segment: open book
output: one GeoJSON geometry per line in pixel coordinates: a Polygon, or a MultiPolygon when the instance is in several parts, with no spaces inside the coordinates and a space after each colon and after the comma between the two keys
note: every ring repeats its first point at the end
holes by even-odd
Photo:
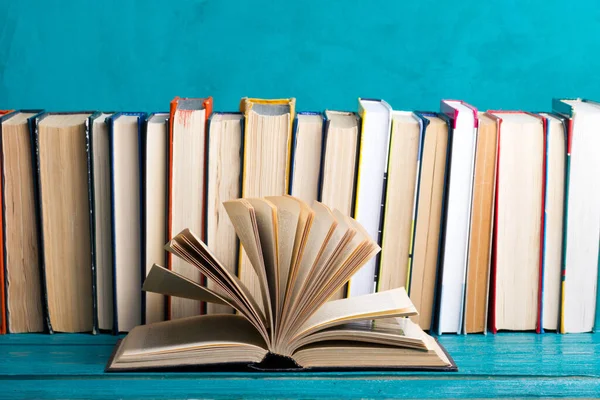
{"type": "Polygon", "coordinates": [[[289,196],[228,200],[224,205],[244,249],[260,281],[261,297],[255,299],[244,284],[216,259],[204,243],[192,232],[185,230],[173,238],[166,247],[169,252],[189,263],[215,284],[212,290],[160,266],[154,264],[142,288],[150,292],[230,306],[237,310],[237,315],[203,315],[135,327],[117,346],[106,371],[115,371],[183,367],[204,367],[221,368],[237,366],[259,369],[320,368],[374,368],[456,370],[455,364],[438,343],[407,318],[418,313],[403,288],[344,299],[328,301],[350,278],[354,273],[380,250],[361,225],[351,218],[318,202],[310,207],[299,199],[289,196]]]}

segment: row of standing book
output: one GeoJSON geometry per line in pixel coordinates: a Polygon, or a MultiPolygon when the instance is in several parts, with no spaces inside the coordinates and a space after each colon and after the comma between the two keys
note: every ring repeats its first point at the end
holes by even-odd
{"type": "Polygon", "coordinates": [[[2,267],[0,273],[0,332],[126,332],[140,324],[207,313],[233,313],[231,307],[142,292],[141,284],[154,262],[212,288],[197,269],[163,251],[166,241],[185,228],[197,233],[224,265],[237,274],[255,296],[260,297],[257,277],[240,245],[222,202],[240,197],[259,197],[290,194],[310,203],[316,200],[355,218],[382,247],[381,253],[353,276],[345,289],[333,295],[334,299],[405,286],[420,315],[411,318],[424,329],[437,333],[474,333],[500,330],[589,332],[599,323],[597,299],[600,229],[600,104],[581,99],[553,100],[551,112],[489,111],[484,113],[461,101],[443,100],[439,112],[396,112],[382,100],[359,99],[358,112],[295,112],[295,99],[241,99],[240,112],[212,113],[213,103],[211,98],[174,98],[167,113],[91,112],[55,113],[38,110],[0,111],[2,158],[2,267]]]}

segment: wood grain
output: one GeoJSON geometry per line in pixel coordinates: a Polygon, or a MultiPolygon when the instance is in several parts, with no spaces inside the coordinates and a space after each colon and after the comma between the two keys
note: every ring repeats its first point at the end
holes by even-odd
{"type": "Polygon", "coordinates": [[[496,335],[442,336],[438,338],[455,360],[459,368],[459,373],[424,373],[420,372],[388,373],[377,372],[261,373],[156,373],[104,374],[103,368],[118,337],[106,335],[66,334],[45,335],[37,334],[0,336],[0,398],[155,398],[279,398],[283,397],[322,398],[332,397],[357,398],[472,398],[541,396],[546,397],[593,397],[600,393],[600,334],[559,335],[551,333],[540,335],[529,333],[501,333],[496,335]]]}

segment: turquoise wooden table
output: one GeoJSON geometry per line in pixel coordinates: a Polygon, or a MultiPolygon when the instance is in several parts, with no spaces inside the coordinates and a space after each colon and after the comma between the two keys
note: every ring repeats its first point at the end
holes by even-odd
{"type": "Polygon", "coordinates": [[[558,335],[551,333],[545,335],[505,333],[496,335],[443,336],[439,339],[454,358],[459,368],[459,373],[306,373],[160,373],[104,374],[103,369],[117,339],[109,335],[58,334],[52,335],[23,334],[0,336],[0,398],[171,398],[327,398],[472,398],[541,396],[546,397],[600,397],[600,334],[558,335]]]}

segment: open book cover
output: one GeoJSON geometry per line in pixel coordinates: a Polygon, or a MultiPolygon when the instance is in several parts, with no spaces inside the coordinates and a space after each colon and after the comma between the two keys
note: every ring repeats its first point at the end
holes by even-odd
{"type": "Polygon", "coordinates": [[[342,287],[358,269],[379,252],[380,248],[357,221],[316,201],[311,207],[297,198],[288,196],[230,200],[223,204],[259,280],[260,296],[253,297],[246,286],[220,262],[197,236],[186,228],[165,245],[170,253],[185,260],[216,285],[212,290],[158,265],[152,267],[142,289],[146,291],[230,306],[237,310],[237,315],[202,315],[135,327],[118,345],[106,367],[107,371],[122,371],[180,369],[244,370],[393,369],[455,371],[456,365],[439,343],[406,317],[418,314],[403,288],[332,301],[327,300],[342,287]]]}

